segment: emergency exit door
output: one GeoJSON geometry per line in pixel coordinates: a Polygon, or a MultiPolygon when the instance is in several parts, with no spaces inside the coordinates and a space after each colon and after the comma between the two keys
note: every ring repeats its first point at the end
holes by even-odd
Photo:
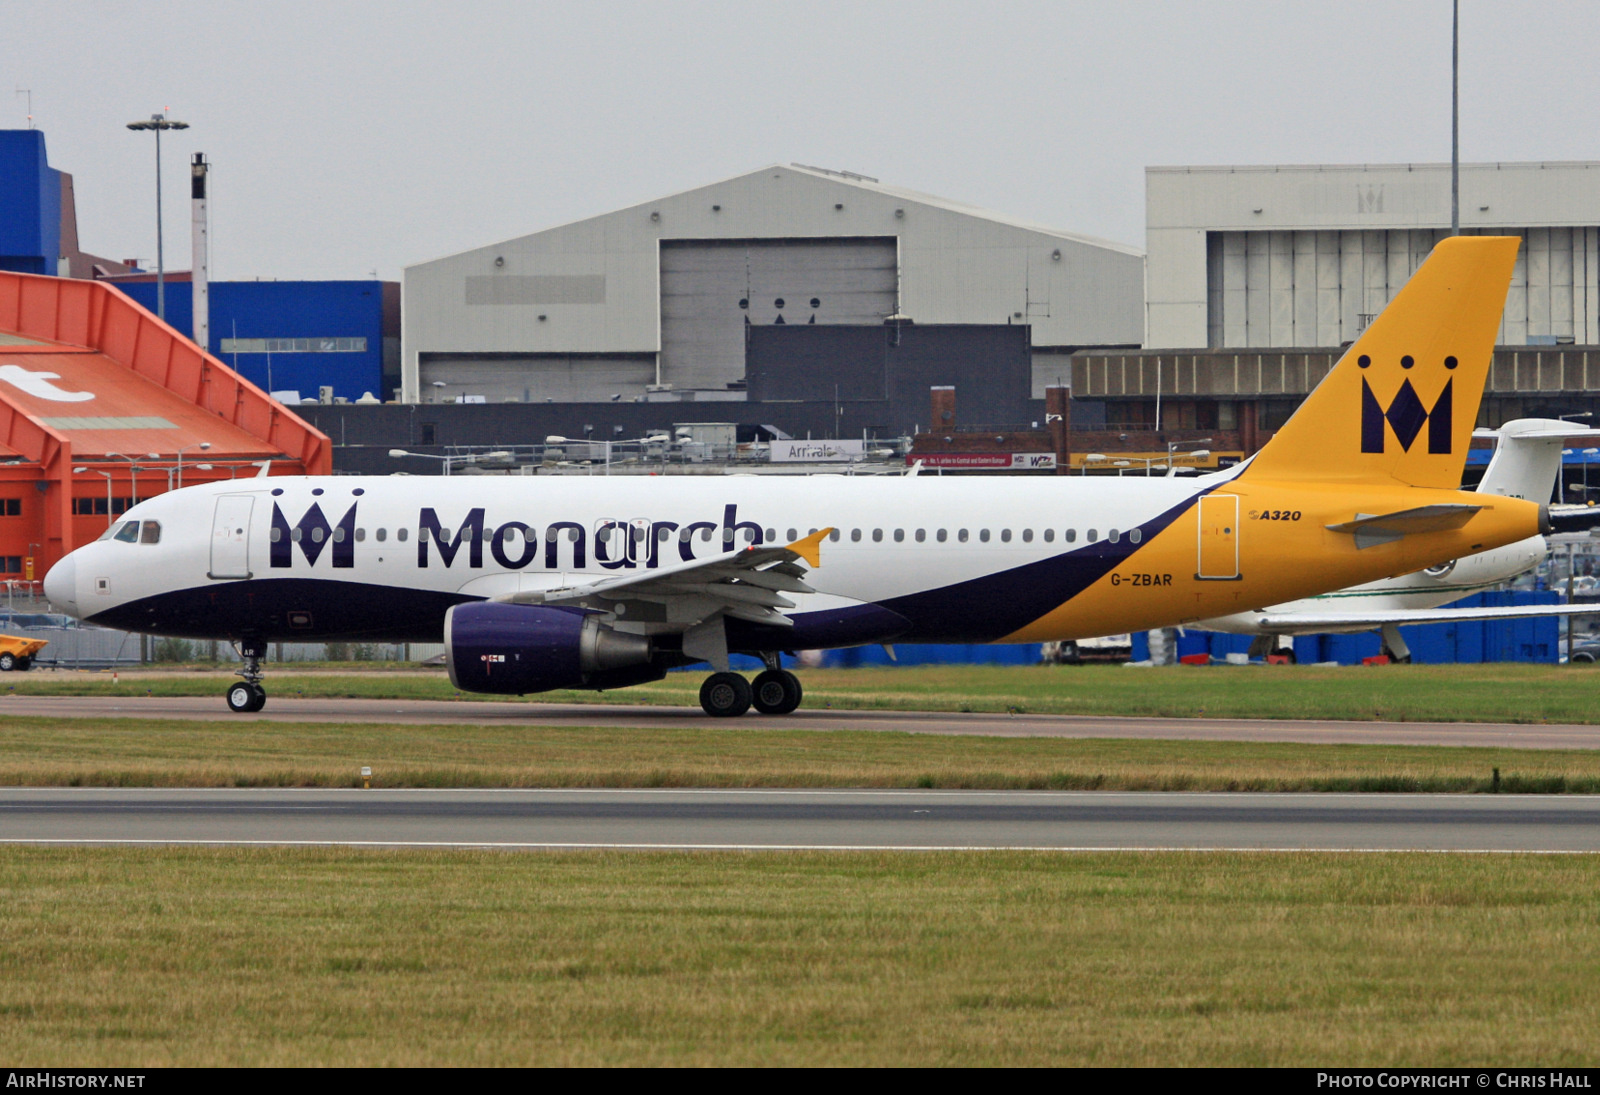
{"type": "Polygon", "coordinates": [[[249,566],[249,536],[254,499],[248,494],[222,495],[216,502],[212,534],[209,578],[215,580],[252,578],[249,566]]]}
{"type": "Polygon", "coordinates": [[[1199,501],[1198,560],[1196,578],[1203,580],[1236,580],[1240,578],[1239,567],[1238,533],[1239,501],[1237,496],[1212,493],[1201,497],[1199,501]]]}

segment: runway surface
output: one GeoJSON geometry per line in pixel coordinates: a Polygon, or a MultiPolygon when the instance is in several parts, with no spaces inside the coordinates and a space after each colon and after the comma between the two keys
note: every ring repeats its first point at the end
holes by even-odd
{"type": "Polygon", "coordinates": [[[834,849],[1261,849],[1600,852],[1600,796],[1308,795],[890,791],[499,791],[211,790],[0,788],[0,841],[18,843],[148,844],[161,843],[399,845],[519,848],[834,849]]]}
{"type": "Polygon", "coordinates": [[[256,720],[268,722],[320,722],[632,727],[681,729],[746,727],[821,731],[864,730],[928,734],[1021,737],[1170,739],[1229,741],[1480,746],[1555,749],[1600,749],[1600,725],[1317,721],[1224,719],[1130,718],[1121,717],[852,711],[804,708],[789,716],[769,717],[753,713],[733,720],[708,717],[697,707],[449,701],[296,698],[272,695],[265,711],[254,715],[230,715],[220,694],[213,697],[54,697],[15,695],[0,696],[0,719],[8,715],[66,718],[140,718],[166,720],[256,720]]]}

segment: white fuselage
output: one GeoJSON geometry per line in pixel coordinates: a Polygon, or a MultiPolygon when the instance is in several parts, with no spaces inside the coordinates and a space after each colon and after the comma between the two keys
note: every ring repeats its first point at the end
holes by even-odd
{"type": "MultiPolygon", "coordinates": [[[[159,543],[104,539],[79,549],[52,576],[51,596],[82,618],[154,633],[211,634],[256,630],[279,636],[439,635],[444,607],[463,601],[573,585],[575,581],[658,567],[759,542],[787,543],[823,527],[839,529],[823,546],[823,563],[806,579],[816,593],[796,595],[796,615],[840,604],[882,603],[965,585],[1079,553],[1135,549],[1140,528],[1204,492],[1197,480],[886,477],[287,477],[209,484],[167,494],[129,510],[111,531],[132,522],[159,523],[159,543]],[[275,618],[271,624],[208,616],[207,607],[248,593],[275,618]]],[[[1054,607],[1025,585],[955,604],[943,617],[917,620],[919,637],[998,637],[1054,607]]]]}
{"type": "Polygon", "coordinates": [[[1371,620],[1391,612],[1438,607],[1500,585],[1537,566],[1549,549],[1544,536],[1535,536],[1509,545],[1472,555],[1435,567],[1261,609],[1205,620],[1192,625],[1200,629],[1252,635],[1287,635],[1367,631],[1376,626],[1371,620]],[[1368,621],[1340,626],[1325,619],[1327,613],[1350,613],[1367,617],[1368,621]],[[1298,626],[1293,622],[1296,615],[1308,616],[1308,622],[1298,626]]]}

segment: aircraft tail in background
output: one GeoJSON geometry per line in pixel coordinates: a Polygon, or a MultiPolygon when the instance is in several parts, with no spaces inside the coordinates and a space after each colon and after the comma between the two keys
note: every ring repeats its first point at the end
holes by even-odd
{"type": "Polygon", "coordinates": [[[1578,426],[1570,422],[1551,419],[1520,419],[1506,423],[1497,431],[1478,431],[1476,436],[1497,438],[1497,446],[1478,488],[1478,492],[1540,502],[1549,501],[1561,470],[1564,447],[1576,444],[1591,445],[1600,440],[1600,431],[1578,426]]]}

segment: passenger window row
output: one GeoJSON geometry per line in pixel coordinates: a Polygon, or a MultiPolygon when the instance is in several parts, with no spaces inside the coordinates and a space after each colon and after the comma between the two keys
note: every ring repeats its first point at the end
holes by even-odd
{"type": "MultiPolygon", "coordinates": [[[[1130,543],[1137,544],[1142,541],[1142,531],[1137,528],[1123,532],[1113,528],[1105,533],[1106,542],[1116,544],[1125,536],[1130,543]]],[[[887,533],[882,529],[866,530],[855,528],[848,533],[851,542],[862,542],[866,535],[873,542],[883,542],[887,533]]],[[[994,542],[995,536],[989,528],[977,529],[977,541],[981,543],[994,542]]],[[[970,543],[971,529],[955,529],[955,538],[958,543],[970,543]]],[[[1009,543],[1014,541],[1013,529],[998,529],[998,542],[1009,543]]],[[[1018,535],[1022,543],[1032,543],[1036,537],[1034,529],[1022,529],[1018,535]]],[[[1038,536],[1045,543],[1053,543],[1056,538],[1056,529],[1043,529],[1038,536]]],[[[1061,534],[1062,542],[1076,543],[1078,535],[1077,529],[1066,529],[1061,534]]],[[[942,544],[949,540],[949,529],[934,529],[934,540],[942,544]]],[[[1092,528],[1085,530],[1085,540],[1089,543],[1099,542],[1100,534],[1097,529],[1092,528]]],[[[912,538],[917,543],[926,542],[928,529],[913,529],[912,538]]],[[[894,542],[905,542],[906,529],[893,529],[889,536],[894,542]]],[[[842,539],[843,530],[834,529],[828,538],[836,543],[842,539]]],[[[799,538],[796,529],[788,529],[790,542],[799,538]]]]}
{"type": "MultiPolygon", "coordinates": [[[[890,530],[852,528],[848,532],[850,542],[906,542],[908,531],[900,527],[890,530]]],[[[643,543],[648,535],[644,527],[635,524],[624,533],[622,525],[599,529],[595,538],[603,544],[627,534],[635,543],[643,543]]],[[[140,538],[139,522],[124,522],[101,536],[131,542],[140,538]]],[[[500,530],[501,540],[507,544],[518,538],[530,543],[539,539],[537,529],[525,527],[521,529],[505,528],[500,530]]],[[[1035,542],[1035,530],[1027,528],[1014,535],[1010,528],[998,529],[998,543],[1010,543],[1017,539],[1024,543],[1035,542]]],[[[1129,543],[1138,544],[1142,539],[1142,530],[1136,528],[1123,532],[1112,528],[1105,533],[1106,542],[1117,544],[1125,535],[1129,543]]],[[[345,529],[335,528],[330,535],[321,528],[312,528],[309,539],[316,544],[330,538],[335,543],[344,543],[345,529]]],[[[696,531],[702,543],[713,540],[712,528],[679,530],[677,539],[686,543],[696,531]]],[[[149,528],[142,542],[159,543],[159,524],[148,520],[142,524],[149,528]]],[[[919,528],[910,531],[910,540],[923,544],[929,537],[929,529],[919,528]]],[[[1054,528],[1040,530],[1037,537],[1044,543],[1055,543],[1057,534],[1054,528]]],[[[992,543],[996,538],[991,529],[977,529],[977,542],[992,543]]],[[[1077,543],[1078,530],[1069,528],[1060,532],[1062,543],[1077,543]]],[[[946,544],[950,538],[950,529],[933,529],[933,541],[946,544]]],[[[955,529],[956,543],[971,542],[971,529],[955,529]]],[[[1101,537],[1098,529],[1090,528],[1083,533],[1086,543],[1097,543],[1101,537]]],[[[672,538],[672,529],[656,528],[656,539],[663,543],[672,538]]],[[[298,543],[305,537],[302,528],[289,529],[289,540],[298,543]]],[[[778,529],[765,529],[765,543],[778,543],[778,529]]],[[[390,530],[379,527],[374,532],[375,541],[387,542],[390,530]]],[[[553,526],[546,531],[545,540],[555,543],[561,530],[553,526]]],[[[368,536],[365,527],[353,530],[355,542],[364,542],[368,536]]],[[[394,538],[401,543],[408,540],[408,529],[395,529],[394,538]]],[[[800,539],[799,529],[788,528],[786,544],[800,539]]],[[[741,538],[748,543],[754,543],[756,532],[746,527],[741,538]]],[[[566,528],[566,540],[575,541],[580,537],[578,528],[566,528]]],[[[840,542],[845,533],[836,527],[829,535],[829,541],[840,542]]],[[[282,539],[283,529],[273,528],[270,539],[275,543],[282,539]]],[[[496,531],[486,528],[481,535],[486,543],[493,539],[496,531]]],[[[724,540],[733,540],[732,530],[724,529],[724,540]]],[[[807,535],[813,535],[819,530],[812,528],[807,535]]]]}

